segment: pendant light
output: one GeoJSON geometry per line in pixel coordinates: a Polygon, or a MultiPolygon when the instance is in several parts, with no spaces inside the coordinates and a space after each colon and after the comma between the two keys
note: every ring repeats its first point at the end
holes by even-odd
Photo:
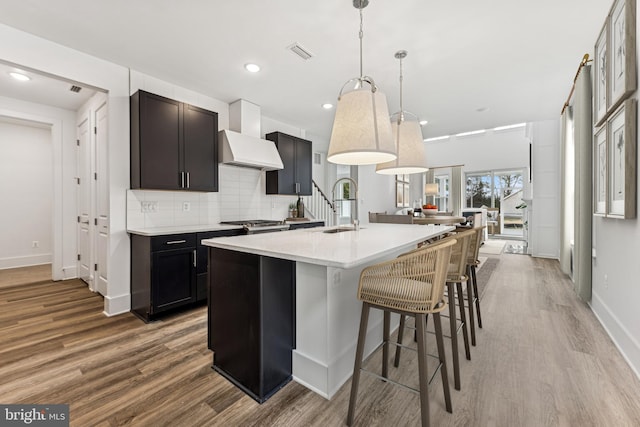
{"type": "Polygon", "coordinates": [[[363,74],[362,59],[363,19],[362,11],[368,4],[370,0],[353,0],[353,5],[360,12],[360,76],[350,80],[343,85],[339,95],[328,151],[327,160],[333,163],[349,165],[363,165],[380,163],[390,161],[396,158],[396,152],[389,120],[386,96],[378,90],[373,79],[363,74]],[[346,85],[354,85],[354,89],[343,94],[346,85]]]}
{"type": "Polygon", "coordinates": [[[375,171],[380,174],[394,175],[422,173],[427,171],[424,145],[421,128],[418,117],[411,113],[404,111],[402,94],[403,90],[403,82],[402,61],[407,55],[406,51],[402,50],[393,55],[400,61],[400,111],[394,114],[391,118],[391,125],[397,151],[397,158],[389,162],[378,164],[375,171]],[[408,115],[412,116],[411,120],[408,115]]]}

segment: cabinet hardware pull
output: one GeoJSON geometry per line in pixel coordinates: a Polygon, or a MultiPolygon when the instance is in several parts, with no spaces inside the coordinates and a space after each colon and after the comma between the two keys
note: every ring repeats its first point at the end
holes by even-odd
{"type": "Polygon", "coordinates": [[[295,185],[295,189],[296,193],[299,193],[300,191],[300,184],[296,182],[295,185]]]}
{"type": "Polygon", "coordinates": [[[183,188],[185,187],[185,181],[184,172],[181,171],[180,174],[181,183],[180,181],[180,187],[183,188]]]}
{"type": "Polygon", "coordinates": [[[190,188],[190,172],[186,172],[186,188],[190,188]]]}
{"type": "Polygon", "coordinates": [[[193,267],[197,267],[197,253],[195,249],[193,251],[193,267]]]}
{"type": "Polygon", "coordinates": [[[168,245],[177,244],[186,243],[186,240],[176,240],[174,241],[167,241],[166,244],[168,245]]]}

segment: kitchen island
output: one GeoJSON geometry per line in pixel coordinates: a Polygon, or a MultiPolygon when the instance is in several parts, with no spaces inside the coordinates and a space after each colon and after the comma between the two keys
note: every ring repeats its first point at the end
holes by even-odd
{"type": "MultiPolygon", "coordinates": [[[[265,401],[291,378],[329,400],[352,374],[361,305],[356,296],[360,272],[364,267],[393,258],[416,247],[420,243],[453,230],[452,226],[387,224],[369,224],[356,231],[325,227],[282,232],[211,239],[201,242],[209,248],[210,279],[209,300],[209,344],[214,353],[214,368],[260,402],[265,401]],[[256,320],[246,320],[246,316],[255,316],[256,320]],[[289,362],[291,371],[286,371],[289,362]]],[[[382,313],[375,311],[370,316],[365,354],[370,354],[382,340],[382,313]]]]}

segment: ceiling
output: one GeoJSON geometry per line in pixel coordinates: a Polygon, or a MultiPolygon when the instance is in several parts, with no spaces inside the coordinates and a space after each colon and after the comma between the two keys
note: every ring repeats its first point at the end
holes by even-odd
{"type": "Polygon", "coordinates": [[[78,93],[70,90],[75,84],[72,82],[52,77],[20,67],[17,67],[0,61],[0,95],[7,97],[62,108],[69,110],[75,111],[97,92],[93,88],[76,86],[81,88],[78,93]],[[30,78],[30,81],[17,81],[8,74],[12,72],[17,72],[30,78]]]}
{"type": "MultiPolygon", "coordinates": [[[[344,82],[359,75],[358,50],[359,15],[351,0],[302,1],[298,0],[193,0],[180,2],[167,0],[113,0],[102,2],[79,0],[0,0],[0,22],[5,24],[227,102],[242,98],[262,106],[262,113],[328,139],[335,110],[322,110],[322,103],[334,103],[344,82]],[[297,41],[315,56],[305,62],[286,48],[297,41]],[[263,69],[254,75],[242,68],[248,62],[258,63],[263,69]]],[[[390,114],[399,109],[399,65],[394,52],[403,49],[409,52],[403,63],[404,109],[430,122],[422,129],[425,138],[517,123],[557,118],[568,94],[579,63],[585,53],[590,53],[613,1],[607,0],[492,0],[478,1],[372,0],[364,10],[363,73],[372,77],[387,96],[390,114]]]]}

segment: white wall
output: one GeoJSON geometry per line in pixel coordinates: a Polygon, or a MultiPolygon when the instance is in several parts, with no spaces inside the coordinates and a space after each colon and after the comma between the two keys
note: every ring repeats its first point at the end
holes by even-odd
{"type": "Polygon", "coordinates": [[[51,126],[25,121],[5,121],[0,118],[0,195],[4,208],[0,210],[0,268],[9,268],[50,263],[52,251],[53,197],[53,150],[51,132],[51,126]]]}
{"type": "MultiPolygon", "coordinates": [[[[640,252],[640,221],[633,219],[624,220],[598,217],[593,217],[593,244],[596,256],[593,260],[592,279],[592,296],[591,305],[592,309],[636,373],[640,378],[640,311],[637,306],[640,299],[640,264],[637,257],[640,252]]],[[[640,25],[636,25],[636,40],[640,35],[640,25]]],[[[638,183],[636,188],[640,188],[640,174],[637,174],[638,183]]],[[[639,99],[637,90],[631,98],[639,99]]]]}
{"type": "Polygon", "coordinates": [[[75,119],[75,113],[71,111],[4,97],[0,97],[0,115],[7,117],[17,118],[50,125],[51,154],[49,159],[51,172],[48,179],[48,188],[53,198],[53,208],[52,215],[45,220],[51,233],[52,275],[54,280],[76,277],[76,266],[77,242],[75,238],[76,216],[76,188],[74,178],[76,174],[76,161],[75,142],[76,138],[75,119]]]}

